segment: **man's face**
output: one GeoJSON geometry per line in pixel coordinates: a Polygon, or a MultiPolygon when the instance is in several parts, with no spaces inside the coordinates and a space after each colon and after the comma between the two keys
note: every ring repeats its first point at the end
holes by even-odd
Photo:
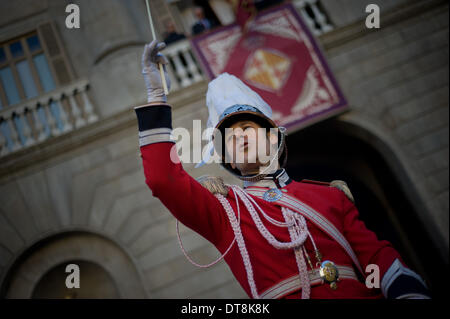
{"type": "Polygon", "coordinates": [[[225,130],[225,145],[228,158],[232,167],[237,169],[243,173],[252,174],[257,172],[261,165],[267,164],[260,161],[260,153],[270,154],[270,148],[276,147],[277,143],[277,136],[272,134],[268,135],[265,129],[255,122],[246,120],[247,121],[238,121],[225,130]]]}
{"type": "Polygon", "coordinates": [[[195,8],[194,13],[197,18],[198,19],[200,20],[204,18],[205,17],[204,12],[202,8],[195,8]]]}
{"type": "Polygon", "coordinates": [[[168,33],[172,33],[176,31],[175,26],[175,24],[174,23],[170,21],[170,23],[169,21],[166,25],[166,29],[168,33]]]}

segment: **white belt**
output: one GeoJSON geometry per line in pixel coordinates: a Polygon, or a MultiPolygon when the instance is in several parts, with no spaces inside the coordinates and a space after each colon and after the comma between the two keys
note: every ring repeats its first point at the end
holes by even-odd
{"type": "MultiPolygon", "coordinates": [[[[290,277],[267,289],[259,295],[261,299],[277,299],[297,290],[301,289],[299,275],[295,275],[290,277]]],[[[338,279],[351,279],[358,280],[358,279],[352,267],[336,265],[339,273],[338,279]]],[[[309,270],[310,286],[321,284],[323,283],[319,273],[319,269],[309,270]]]]}

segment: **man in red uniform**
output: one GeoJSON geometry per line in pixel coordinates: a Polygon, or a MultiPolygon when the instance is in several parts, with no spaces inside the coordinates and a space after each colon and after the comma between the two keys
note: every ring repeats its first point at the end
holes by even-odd
{"type": "Polygon", "coordinates": [[[187,174],[179,161],[174,161],[174,142],[171,138],[171,108],[164,93],[157,63],[168,63],[160,52],[165,44],[153,42],[145,47],[142,59],[143,73],[147,88],[148,104],[135,107],[139,129],[139,141],[146,182],[152,191],[178,220],[201,235],[218,248],[236,278],[251,298],[383,298],[428,298],[429,294],[423,280],[405,265],[398,253],[389,242],[379,240],[360,220],[350,192],[344,182],[336,181],[329,183],[306,181],[297,182],[290,179],[283,167],[287,156],[283,129],[278,128],[271,118],[271,109],[260,97],[237,78],[227,74],[221,75],[209,84],[207,98],[210,115],[208,123],[223,134],[214,135],[213,142],[225,168],[244,182],[244,190],[237,186],[225,185],[219,179],[211,178],[204,179],[202,184],[187,174]],[[267,149],[275,149],[276,161],[262,164],[256,152],[260,146],[261,131],[257,128],[276,129],[266,133],[267,149]],[[364,282],[366,275],[378,272],[380,283],[372,282],[373,288],[364,282]],[[245,158],[243,162],[235,161],[238,156],[245,158]]]}

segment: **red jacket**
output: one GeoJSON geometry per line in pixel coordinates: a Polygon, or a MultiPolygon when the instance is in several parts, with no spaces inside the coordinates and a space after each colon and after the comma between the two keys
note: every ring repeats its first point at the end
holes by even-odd
{"type": "MultiPolygon", "coordinates": [[[[178,220],[210,241],[221,253],[225,252],[234,238],[234,233],[225,211],[218,199],[185,171],[180,163],[174,163],[171,159],[170,153],[176,157],[174,145],[168,134],[160,131],[161,121],[154,121],[156,112],[149,107],[136,109],[140,128],[140,145],[146,183],[152,191],[178,220]]],[[[399,290],[393,283],[399,278],[399,270],[405,269],[412,273],[403,263],[399,254],[388,241],[379,241],[375,234],[366,228],[363,222],[358,219],[358,212],[355,206],[342,191],[334,187],[310,183],[292,181],[283,188],[286,193],[298,199],[313,208],[329,220],[345,237],[352,247],[363,269],[370,264],[377,264],[380,270],[380,280],[384,280],[385,286],[389,285],[383,292],[385,296],[396,297],[411,292],[399,290]],[[389,292],[389,288],[396,288],[395,293],[389,292]],[[384,278],[389,268],[389,278],[384,278]]],[[[252,265],[258,294],[286,279],[299,274],[293,250],[282,250],[274,248],[259,232],[251,216],[240,200],[240,225],[252,265]]],[[[352,279],[341,279],[336,290],[331,289],[328,284],[320,284],[311,287],[310,298],[383,298],[381,289],[366,287],[365,283],[352,279]]],[[[351,259],[342,247],[325,232],[308,220],[307,226],[324,260],[330,260],[338,265],[354,267],[351,259]]],[[[224,258],[233,274],[250,297],[251,293],[239,247],[235,244],[224,258]]],[[[284,221],[280,207],[254,196],[255,200],[270,217],[280,221],[284,221]]],[[[262,219],[268,230],[280,241],[290,241],[288,230],[271,224],[262,219]]],[[[314,263],[314,251],[310,240],[306,240],[305,247],[314,263]]],[[[302,292],[298,290],[278,297],[291,298],[300,298],[302,292]]],[[[227,198],[236,213],[236,201],[230,189],[227,198]]],[[[425,293],[412,289],[414,293],[425,293]]]]}

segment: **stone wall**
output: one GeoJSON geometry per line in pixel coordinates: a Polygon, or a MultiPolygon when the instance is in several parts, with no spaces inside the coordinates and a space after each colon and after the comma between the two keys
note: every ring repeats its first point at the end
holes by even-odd
{"type": "Polygon", "coordinates": [[[448,114],[449,110],[448,87],[448,4],[444,3],[432,8],[417,7],[417,11],[410,11],[414,16],[402,15],[404,19],[393,19],[389,25],[375,32],[369,32],[363,37],[336,46],[327,50],[326,55],[333,71],[347,98],[352,109],[351,113],[343,116],[343,120],[350,119],[358,125],[367,127],[389,145],[396,157],[400,159],[409,179],[404,178],[402,182],[407,190],[416,188],[419,198],[412,197],[412,202],[420,205],[420,200],[424,201],[425,206],[420,213],[423,221],[428,225],[431,217],[438,229],[437,242],[443,239],[448,251],[448,218],[449,204],[448,181],[448,114]]]}

